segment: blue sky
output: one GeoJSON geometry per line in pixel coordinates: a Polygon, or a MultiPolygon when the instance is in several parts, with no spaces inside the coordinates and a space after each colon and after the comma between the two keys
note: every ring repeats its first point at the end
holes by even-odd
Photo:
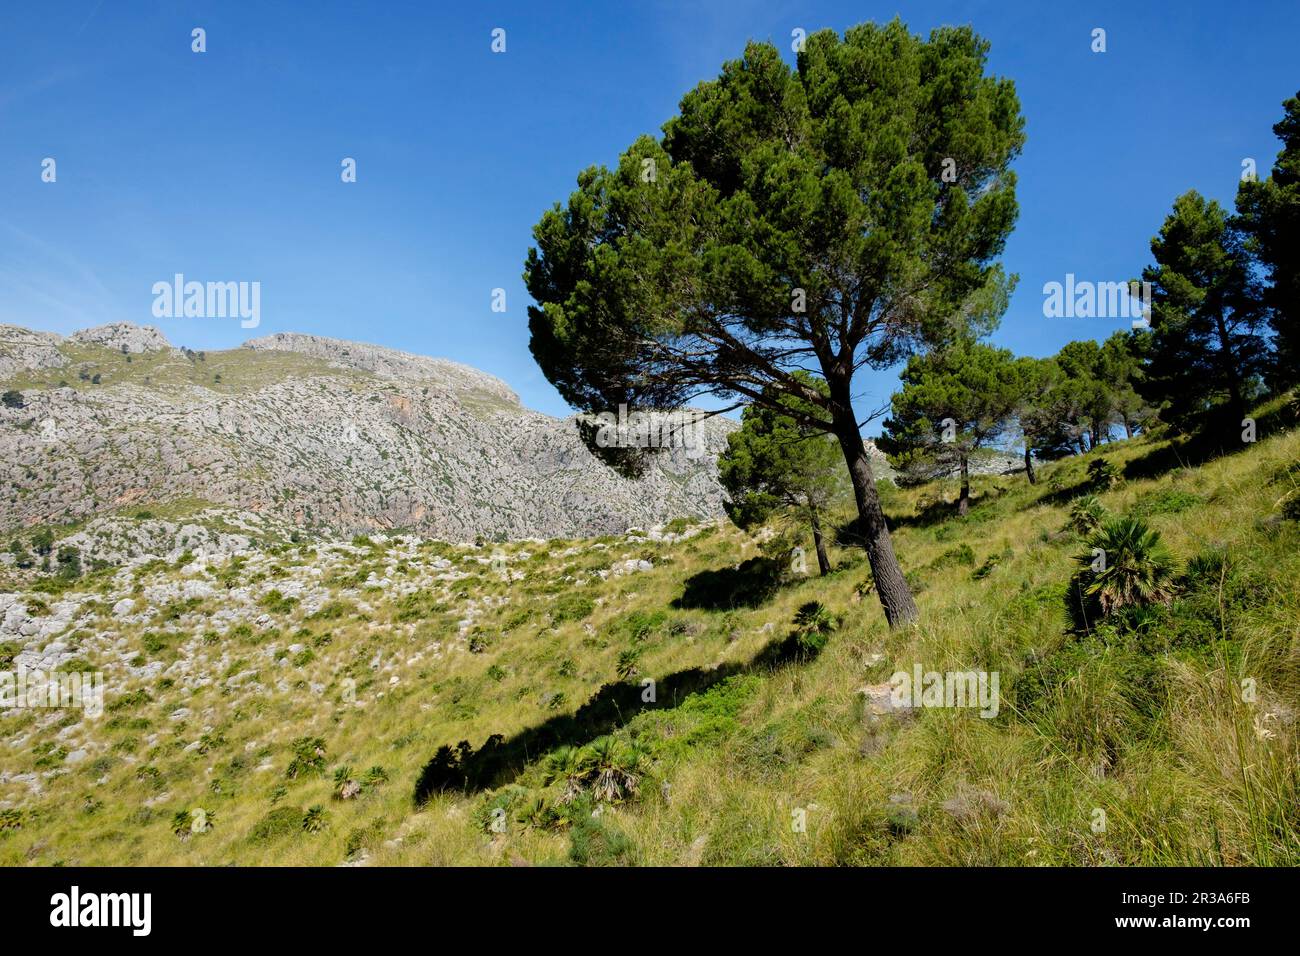
{"type": "MultiPolygon", "coordinates": [[[[371,342],[466,362],[504,378],[529,406],[558,415],[566,409],[528,355],[522,262],[541,211],[570,192],[579,169],[610,162],[640,133],[657,133],[684,92],[741,53],[747,38],[771,39],[790,57],[790,33],[902,16],[913,32],[967,22],[992,42],[990,69],[1016,81],[1029,136],[1017,168],[1021,214],[1003,260],[1021,283],[993,341],[1023,354],[1049,355],[1070,339],[1107,336],[1123,319],[1044,319],[1041,286],[1072,271],[1080,278],[1114,282],[1135,276],[1149,259],[1149,243],[1176,195],[1190,187],[1230,204],[1245,156],[1266,173],[1279,146],[1270,129],[1299,85],[1300,3],[1206,3],[856,2],[617,3],[336,3],[83,0],[8,6],[0,24],[0,321],[64,333],[113,320],[158,324],[175,344],[214,350],[277,331],[299,331],[371,342]],[[261,326],[249,332],[235,319],[154,319],[151,286],[179,271],[189,279],[261,282],[261,326]],[[358,182],[340,182],[342,158],[356,158],[358,182]],[[207,53],[191,52],[192,28],[207,30],[207,53]],[[506,289],[507,313],[491,311],[491,289],[506,289]],[[506,29],[506,53],[491,53],[491,30],[506,29]],[[57,183],[40,181],[45,156],[57,161],[57,183]],[[1096,26],[1108,33],[1105,54],[1089,49],[1096,26]]],[[[886,372],[861,379],[861,410],[886,401],[897,375],[886,372]]]]}

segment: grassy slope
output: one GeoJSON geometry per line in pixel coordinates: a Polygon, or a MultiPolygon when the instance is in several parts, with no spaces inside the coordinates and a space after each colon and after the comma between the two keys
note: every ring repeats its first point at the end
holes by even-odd
{"type": "Polygon", "coordinates": [[[201,353],[184,353],[165,350],[127,355],[103,346],[64,342],[58,347],[69,363],[61,367],[26,371],[3,383],[5,389],[29,390],[50,389],[64,384],[85,392],[116,384],[169,387],[191,384],[224,394],[248,392],[281,381],[323,375],[365,376],[361,372],[331,368],[326,362],[299,353],[239,348],[201,353]],[[101,377],[98,385],[88,379],[96,374],[101,377]]]}
{"type": "MultiPolygon", "coordinates": [[[[1047,467],[1037,488],[1017,476],[977,480],[978,504],[965,520],[915,517],[935,488],[890,493],[898,553],[919,589],[920,625],[894,634],[885,629],[859,550],[835,549],[836,574],[788,582],[755,608],[673,608],[687,580],[715,599],[745,576],[725,570],[758,553],[755,541],[725,526],[673,545],[621,539],[506,546],[517,579],[508,584],[479,560],[491,552],[428,543],[405,552],[377,546],[340,554],[322,578],[340,595],[334,618],[268,604],[275,629],[201,644],[205,616],[219,601],[176,611],[159,657],[170,661],[187,636],[202,655],[259,671],[265,695],[208,686],[189,698],[157,678],[141,685],[151,699],[122,703],[91,731],[103,749],[52,777],[38,799],[16,784],[0,786],[10,810],[0,833],[0,863],[333,864],[364,858],[373,864],[604,862],[743,864],[1300,864],[1295,709],[1300,693],[1300,535],[1295,522],[1270,519],[1299,480],[1300,432],[1290,431],[1200,466],[1161,470],[1169,445],[1144,439],[1104,447],[1103,455],[1137,475],[1101,497],[1110,512],[1145,511],[1182,563],[1209,548],[1227,549],[1227,570],[1213,580],[1188,580],[1184,597],[1146,634],[1068,634],[1063,597],[1082,540],[1060,529],[1092,455],[1047,467]],[[639,796],[564,827],[551,819],[564,787],[544,774],[544,756],[558,742],[585,744],[606,731],[645,750],[639,796]],[[927,669],[999,671],[1003,710],[990,721],[969,710],[927,709],[911,720],[869,720],[857,689],[919,662],[927,669]],[[524,759],[486,790],[436,792],[418,809],[413,798],[424,767],[442,744],[479,746],[493,733],[524,759]],[[797,608],[815,599],[843,619],[820,656],[773,667],[756,657],[790,632],[797,608]],[[385,771],[354,800],[332,799],[337,767],[385,771]],[[287,776],[298,737],[322,740],[324,773],[287,776]],[[627,557],[652,559],[655,569],[575,587],[572,580],[627,557]],[[268,641],[313,645],[313,658],[278,666],[257,656],[268,641]],[[172,833],[173,815],[198,807],[214,815],[213,829],[181,839],[172,833]],[[370,572],[422,584],[412,599],[363,584],[370,572]],[[621,652],[638,651],[632,686],[611,692],[621,652]],[[432,578],[440,555],[473,576],[449,583],[432,578]],[[306,833],[297,822],[315,804],[327,814],[324,830],[306,833]],[[641,705],[636,682],[657,679],[658,703],[641,705]],[[479,614],[466,632],[477,654],[455,635],[471,602],[479,614]],[[978,580],[963,545],[979,566],[991,555],[1005,556],[978,580]],[[1257,702],[1240,701],[1240,679],[1255,680],[1257,702]],[[587,708],[576,722],[563,719],[593,696],[610,706],[587,708]],[[491,832],[492,808],[502,807],[506,833],[491,832]],[[359,705],[346,701],[345,677],[356,679],[359,705]],[[1093,832],[1097,808],[1106,811],[1106,832],[1093,832]],[[280,826],[257,826],[278,806],[280,826]]],[[[13,773],[35,769],[56,729],[79,716],[25,713],[0,719],[0,766],[13,773]]],[[[306,545],[271,556],[257,571],[225,569],[228,579],[264,592],[325,558],[306,545]]],[[[105,606],[93,629],[113,630],[111,578],[98,576],[105,606]]],[[[178,577],[178,569],[156,568],[139,575],[141,586],[178,577]]]]}

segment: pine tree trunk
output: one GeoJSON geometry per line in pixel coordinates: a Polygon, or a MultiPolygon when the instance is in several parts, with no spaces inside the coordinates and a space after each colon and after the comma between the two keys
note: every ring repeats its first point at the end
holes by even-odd
{"type": "Polygon", "coordinates": [[[1125,428],[1126,439],[1131,439],[1133,436],[1131,420],[1126,416],[1123,420],[1124,430],[1125,428]]]}
{"type": "Polygon", "coordinates": [[[969,468],[967,455],[963,452],[960,456],[960,492],[958,506],[958,514],[963,517],[968,513],[970,500],[969,468]]]}
{"type": "Polygon", "coordinates": [[[1236,423],[1241,422],[1245,416],[1245,405],[1242,389],[1241,377],[1232,352],[1230,339],[1222,314],[1217,314],[1215,321],[1219,340],[1223,371],[1229,391],[1230,407],[1236,423]]]}
{"type": "Polygon", "coordinates": [[[1027,445],[1024,452],[1024,460],[1028,481],[1031,485],[1036,484],[1036,476],[1033,463],[1031,450],[1027,445]]]}
{"type": "Polygon", "coordinates": [[[830,573],[831,567],[824,540],[818,513],[816,506],[810,505],[809,509],[810,517],[820,574],[824,576],[830,573]]]}
{"type": "Polygon", "coordinates": [[[867,452],[853,412],[847,386],[837,389],[833,383],[832,394],[840,393],[833,412],[834,429],[847,463],[854,492],[860,525],[877,593],[890,627],[896,628],[914,621],[919,613],[894,551],[890,534],[880,502],[867,452]]]}

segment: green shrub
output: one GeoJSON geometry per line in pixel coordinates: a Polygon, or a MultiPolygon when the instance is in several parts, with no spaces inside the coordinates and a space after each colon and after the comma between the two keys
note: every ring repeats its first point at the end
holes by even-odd
{"type": "Polygon", "coordinates": [[[321,805],[317,804],[310,807],[302,817],[301,826],[303,830],[309,833],[318,833],[326,829],[328,825],[328,814],[321,805]]]}
{"type": "Polygon", "coordinates": [[[794,637],[801,655],[807,657],[815,656],[825,647],[831,634],[838,628],[839,621],[826,607],[819,602],[814,601],[803,604],[796,613],[794,620],[796,628],[794,637]]]}
{"type": "Polygon", "coordinates": [[[637,648],[622,650],[618,656],[616,663],[616,672],[620,680],[628,680],[639,673],[638,666],[640,652],[637,648]]]}
{"type": "Polygon", "coordinates": [[[305,818],[302,809],[290,806],[280,806],[272,810],[254,825],[249,834],[250,839],[260,842],[264,842],[288,836],[304,829],[305,818]]]}
{"type": "Polygon", "coordinates": [[[1100,500],[1095,495],[1089,494],[1076,499],[1070,506],[1068,526],[1077,533],[1087,536],[1092,534],[1099,530],[1106,518],[1106,512],[1100,500]]]}
{"type": "Polygon", "coordinates": [[[319,775],[324,772],[326,751],[324,739],[317,737],[304,736],[295,740],[291,745],[293,756],[285,775],[291,779],[304,775],[319,775]]]}
{"type": "Polygon", "coordinates": [[[1144,517],[1153,515],[1178,513],[1203,503],[1203,499],[1196,495],[1177,489],[1165,489],[1165,490],[1147,493],[1138,498],[1130,512],[1134,516],[1144,517]]]}
{"type": "Polygon", "coordinates": [[[1088,465],[1087,480],[1089,486],[1098,491],[1106,491],[1118,485],[1122,480],[1121,474],[1115,465],[1105,458],[1097,458],[1088,465]]]}
{"type": "Polygon", "coordinates": [[[1160,540],[1160,535],[1139,518],[1122,517],[1107,522],[1087,540],[1094,551],[1076,558],[1083,565],[1078,582],[1080,594],[1085,601],[1093,603],[1103,617],[1130,606],[1169,602],[1175,594],[1175,562],[1160,540]]]}
{"type": "Polygon", "coordinates": [[[975,563],[975,553],[969,544],[964,543],[946,551],[928,565],[931,570],[939,570],[949,567],[962,565],[972,567],[975,563]]]}
{"type": "Polygon", "coordinates": [[[286,597],[277,589],[273,589],[266,594],[260,603],[261,607],[272,614],[284,615],[290,613],[299,600],[295,597],[286,597]]]}
{"type": "Polygon", "coordinates": [[[972,572],[972,580],[981,580],[987,577],[998,565],[1012,557],[1014,553],[1010,547],[1006,547],[1000,552],[992,552],[981,565],[972,572]]]}
{"type": "Polygon", "coordinates": [[[577,818],[570,830],[569,860],[578,866],[622,866],[633,865],[636,861],[635,846],[629,838],[616,828],[588,815],[577,818]]]}
{"type": "Polygon", "coordinates": [[[558,597],[551,607],[551,617],[553,624],[557,625],[570,621],[582,620],[590,615],[595,610],[595,603],[593,597],[588,594],[579,592],[567,592],[558,597]]]}

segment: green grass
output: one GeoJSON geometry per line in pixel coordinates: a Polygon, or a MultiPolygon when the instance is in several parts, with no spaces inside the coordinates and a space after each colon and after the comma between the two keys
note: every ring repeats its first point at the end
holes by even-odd
{"type": "Polygon", "coordinates": [[[364,376],[363,371],[331,369],[324,361],[294,352],[240,348],[203,353],[202,360],[197,352],[185,353],[167,350],[128,354],[98,345],[86,345],[65,341],[58,346],[68,363],[61,367],[25,371],[4,383],[6,389],[48,389],[66,385],[81,391],[90,391],[115,385],[130,384],[142,387],[193,385],[228,394],[251,391],[282,381],[311,376],[364,376]],[[101,379],[97,384],[92,381],[96,374],[101,379]]]}
{"type": "MultiPolygon", "coordinates": [[[[1043,468],[1037,486],[1018,476],[977,477],[971,515],[936,517],[928,503],[956,500],[952,483],[888,491],[887,503],[903,568],[924,584],[915,627],[887,630],[860,550],[832,547],[833,575],[790,578],[753,590],[754,601],[682,602],[688,580],[733,588],[737,566],[763,570],[759,543],[725,524],[671,545],[613,535],[591,541],[465,546],[357,540],[355,554],[282,548],[261,562],[212,565],[196,579],[253,591],[245,622],[213,637],[211,618],[223,595],[130,628],[111,618],[112,592],[78,628],[126,638],[126,652],[176,668],[184,650],[215,680],[186,693],[181,670],[129,678],[116,658],[83,655],[121,682],[100,719],[75,728],[71,741],[90,743],[88,759],[69,765],[59,729],[79,713],[14,711],[0,718],[0,754],[10,774],[53,771],[38,795],[13,778],[0,786],[0,864],[370,864],[752,865],[1300,865],[1300,803],[1295,705],[1300,698],[1300,528],[1279,514],[1300,470],[1300,433],[1292,430],[1225,457],[1148,472],[1142,465],[1179,449],[1164,438],[1139,438],[1043,468]],[[1172,553],[1180,571],[1174,599],[1077,628],[1067,611],[1068,584],[1086,540],[1066,529],[1072,490],[1084,494],[1088,463],[1102,455],[1127,477],[1098,495],[1108,515],[1141,515],[1172,553]],[[990,720],[969,709],[925,708],[908,718],[873,718],[859,689],[919,663],[927,670],[988,670],[1000,674],[1001,708],[990,720]],[[448,765],[478,774],[472,786],[416,794],[426,767],[445,745],[448,765]],[[328,593],[317,609],[287,597],[287,579],[314,581],[328,593]],[[632,557],[651,560],[653,570],[601,579],[595,572],[632,557]],[[508,581],[485,562],[499,547],[522,578],[508,581]],[[383,590],[363,587],[370,569],[393,582],[383,590]],[[306,567],[326,564],[320,577],[300,577],[306,567]],[[457,574],[438,579],[440,556],[457,574]]],[[[141,587],[197,577],[163,562],[138,576],[141,587]]]]}

